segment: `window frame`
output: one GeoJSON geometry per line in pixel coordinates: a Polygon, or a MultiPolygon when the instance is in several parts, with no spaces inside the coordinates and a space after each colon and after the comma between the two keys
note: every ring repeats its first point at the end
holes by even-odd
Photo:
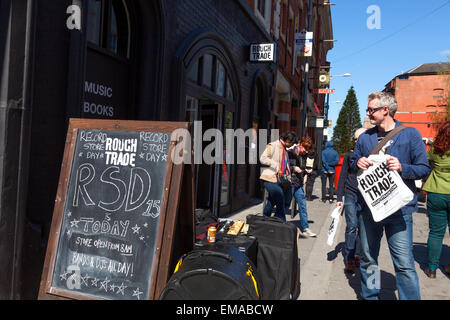
{"type": "MultiPolygon", "coordinates": [[[[114,9],[113,0],[100,0],[101,4],[100,13],[101,11],[99,36],[98,34],[100,44],[90,41],[87,37],[87,47],[95,50],[101,53],[117,59],[123,62],[128,62],[132,60],[131,54],[132,32],[131,19],[130,10],[125,0],[119,0],[124,10],[125,18],[126,18],[127,34],[126,54],[124,55],[118,52],[117,53],[113,51],[109,48],[109,44],[111,32],[112,20],[112,14],[114,9]]],[[[117,51],[119,51],[119,40],[117,40],[117,51]]],[[[118,16],[116,12],[116,21],[118,16]]],[[[117,30],[118,35],[121,33],[117,30]]],[[[89,24],[86,25],[89,27],[89,24]]]]}

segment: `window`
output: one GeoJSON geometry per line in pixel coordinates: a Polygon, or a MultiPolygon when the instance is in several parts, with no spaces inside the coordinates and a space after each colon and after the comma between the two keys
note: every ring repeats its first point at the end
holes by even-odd
{"type": "Polygon", "coordinates": [[[234,102],[234,95],[230,77],[223,63],[216,56],[209,54],[205,54],[191,64],[186,76],[192,83],[206,87],[216,94],[229,100],[234,102]],[[201,79],[199,79],[199,75],[201,75],[201,79]]]}
{"type": "Polygon", "coordinates": [[[196,83],[198,82],[199,66],[199,60],[196,60],[188,72],[188,79],[196,83]]]}
{"type": "Polygon", "coordinates": [[[129,58],[130,52],[130,29],[129,12],[123,0],[88,0],[87,40],[91,43],[101,48],[105,49],[114,54],[125,58],[129,58]]]}
{"type": "Polygon", "coordinates": [[[231,84],[231,82],[229,78],[227,78],[227,84],[226,88],[227,86],[226,98],[231,101],[234,101],[234,97],[233,90],[231,84]]]}
{"type": "Polygon", "coordinates": [[[220,61],[217,61],[216,66],[217,64],[216,73],[216,94],[221,95],[219,96],[224,96],[225,92],[225,69],[223,65],[220,61]]]}
{"type": "MultiPolygon", "coordinates": [[[[225,153],[224,154],[223,164],[221,167],[221,177],[220,200],[220,205],[223,206],[229,204],[230,190],[230,186],[231,164],[226,164],[225,153]]],[[[224,130],[233,129],[233,113],[226,110],[224,118],[224,130]]],[[[226,150],[227,147],[225,138],[224,140],[223,150],[226,150]]]]}
{"type": "Polygon", "coordinates": [[[98,0],[90,0],[88,3],[88,10],[87,33],[87,38],[90,42],[100,46],[100,34],[101,30],[102,12],[102,1],[98,0]]]}
{"type": "Polygon", "coordinates": [[[266,3],[265,5],[265,0],[257,0],[257,8],[259,12],[262,16],[264,19],[265,17],[265,9],[266,3]]]}
{"type": "Polygon", "coordinates": [[[186,116],[185,120],[189,122],[192,122],[197,120],[198,114],[198,107],[199,103],[198,99],[195,98],[190,96],[186,96],[186,116]]]}
{"type": "Polygon", "coordinates": [[[287,4],[285,3],[282,4],[281,19],[281,37],[285,42],[286,40],[286,33],[288,21],[287,22],[288,18],[287,4]]]}
{"type": "Polygon", "coordinates": [[[202,76],[202,85],[203,85],[211,89],[212,87],[212,80],[213,60],[213,56],[209,54],[205,54],[203,57],[203,61],[202,68],[203,69],[202,76]]]}

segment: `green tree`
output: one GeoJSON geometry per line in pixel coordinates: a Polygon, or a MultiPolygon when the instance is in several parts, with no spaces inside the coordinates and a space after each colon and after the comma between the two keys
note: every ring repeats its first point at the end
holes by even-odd
{"type": "Polygon", "coordinates": [[[362,127],[360,115],[359,111],[359,107],[354,88],[352,85],[348,91],[347,96],[342,107],[338,117],[336,125],[333,131],[333,136],[332,141],[333,141],[335,150],[342,156],[347,152],[353,149],[355,144],[353,138],[354,133],[358,128],[362,127]]]}

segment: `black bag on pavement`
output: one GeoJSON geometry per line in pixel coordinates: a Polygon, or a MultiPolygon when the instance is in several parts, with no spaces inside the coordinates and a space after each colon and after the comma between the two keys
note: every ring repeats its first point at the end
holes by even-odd
{"type": "Polygon", "coordinates": [[[297,227],[289,222],[284,222],[280,219],[276,217],[272,217],[253,215],[247,215],[247,222],[249,225],[248,235],[255,236],[258,242],[257,265],[257,273],[262,282],[262,299],[267,300],[283,300],[294,299],[298,296],[300,287],[299,280],[300,269],[299,264],[297,242],[298,238],[297,233],[297,227]]]}
{"type": "Polygon", "coordinates": [[[242,252],[236,248],[231,246],[218,246],[210,250],[202,250],[196,249],[183,256],[178,262],[176,269],[159,297],[159,300],[260,300],[260,281],[255,273],[255,267],[249,258],[242,252]]]}

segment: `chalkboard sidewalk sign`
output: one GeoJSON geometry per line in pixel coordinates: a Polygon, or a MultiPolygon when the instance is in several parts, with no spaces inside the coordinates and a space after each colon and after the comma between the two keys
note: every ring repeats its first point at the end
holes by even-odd
{"type": "Polygon", "coordinates": [[[169,269],[179,253],[190,251],[194,242],[193,216],[194,206],[193,167],[189,164],[174,164],[171,156],[173,148],[182,140],[174,130],[180,129],[191,130],[188,122],[163,122],[84,119],[70,119],[54,210],[50,236],[45,259],[38,299],[139,300],[158,298],[170,275],[169,269]]]}

